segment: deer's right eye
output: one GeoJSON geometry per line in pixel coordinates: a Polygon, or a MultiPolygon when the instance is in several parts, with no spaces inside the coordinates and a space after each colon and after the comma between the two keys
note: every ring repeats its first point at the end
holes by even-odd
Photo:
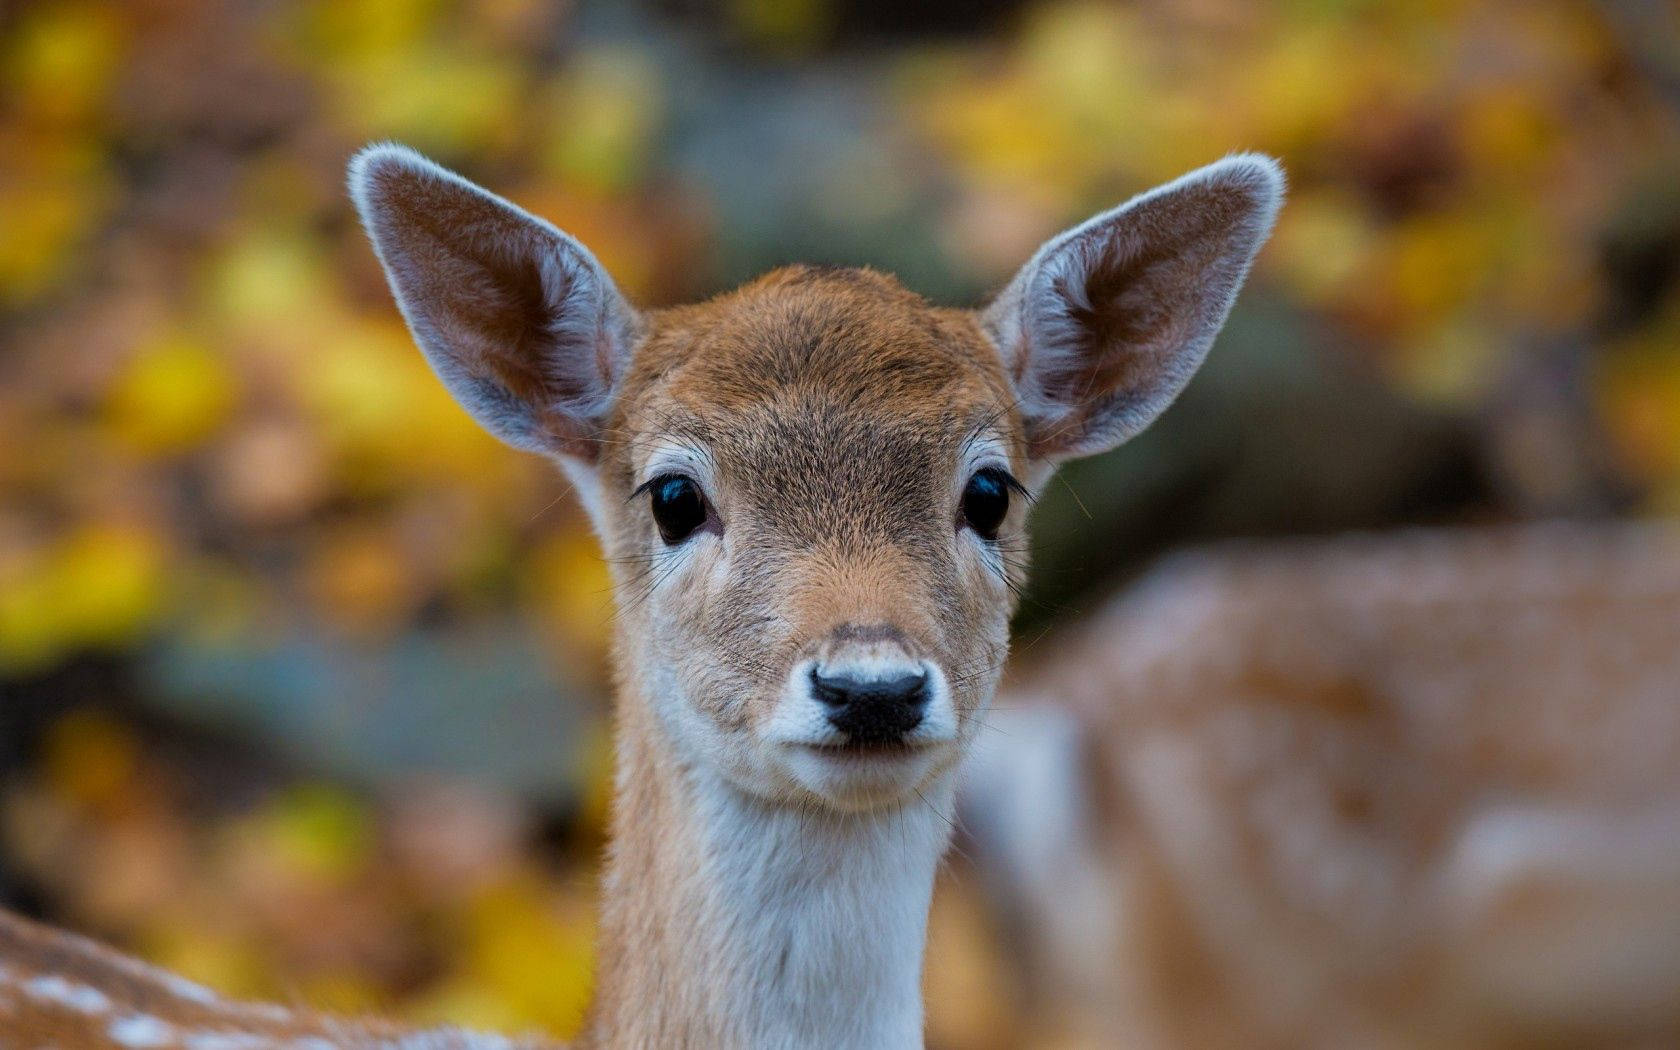
{"type": "Polygon", "coordinates": [[[651,509],[662,539],[669,547],[681,543],[705,523],[707,515],[706,502],[698,485],[690,478],[678,474],[654,479],[648,486],[651,492],[651,509]]]}

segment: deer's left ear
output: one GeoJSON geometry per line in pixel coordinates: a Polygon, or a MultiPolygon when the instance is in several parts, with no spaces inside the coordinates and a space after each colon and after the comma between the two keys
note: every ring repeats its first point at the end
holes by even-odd
{"type": "Polygon", "coordinates": [[[1032,457],[1052,461],[1100,452],[1118,445],[1147,426],[1174,400],[1197,370],[1223,324],[1254,257],[1270,231],[1285,189],[1281,168],[1270,158],[1250,154],[1230,157],[1142,195],[1046,242],[982,316],[982,323],[996,343],[1015,384],[1026,421],[1032,457]]]}

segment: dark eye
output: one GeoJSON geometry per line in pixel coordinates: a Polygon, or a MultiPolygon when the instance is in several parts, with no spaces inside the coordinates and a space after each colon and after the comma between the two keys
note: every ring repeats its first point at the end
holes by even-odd
{"type": "Polygon", "coordinates": [[[652,512],[662,538],[667,545],[673,546],[682,542],[705,523],[707,515],[706,504],[699,487],[692,479],[678,475],[659,477],[649,484],[652,512]]]}
{"type": "Polygon", "coordinates": [[[996,539],[1000,525],[1008,512],[1012,479],[1002,470],[988,467],[978,471],[969,479],[962,496],[961,509],[965,521],[978,535],[987,540],[996,539]]]}

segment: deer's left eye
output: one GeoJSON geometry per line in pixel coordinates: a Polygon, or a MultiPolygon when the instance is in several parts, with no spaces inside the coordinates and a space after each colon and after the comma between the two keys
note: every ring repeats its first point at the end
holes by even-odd
{"type": "Polygon", "coordinates": [[[1016,485],[1007,473],[997,468],[987,467],[976,472],[970,478],[962,495],[961,508],[964,521],[979,537],[993,541],[1009,509],[1010,489],[1016,485]]]}

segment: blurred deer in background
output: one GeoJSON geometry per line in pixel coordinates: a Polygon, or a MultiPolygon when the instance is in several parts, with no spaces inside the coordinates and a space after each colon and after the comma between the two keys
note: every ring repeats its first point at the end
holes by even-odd
{"type": "Polygon", "coordinates": [[[1076,1045],[1144,1047],[1468,1047],[1680,1045],[1680,527],[1655,524],[1551,524],[1482,531],[1431,531],[1230,548],[1174,557],[1047,652],[990,717],[1000,729],[977,753],[961,812],[1028,956],[1037,1005],[1076,1045]]]}
{"type": "MultiPolygon", "coordinates": [[[[471,414],[509,444],[555,458],[578,487],[615,570],[617,783],[602,903],[597,991],[583,1046],[908,1048],[922,1045],[921,963],[933,876],[951,832],[955,768],[978,733],[1004,663],[1009,622],[1024,575],[1024,504],[1062,460],[1111,448],[1146,426],[1172,401],[1202,362],[1271,223],[1283,192],[1280,170],[1266,158],[1233,156],[1050,240],[984,313],[931,307],[888,277],[859,269],[787,268],[700,306],[636,312],[584,247],[544,222],[400,147],[371,147],[351,164],[351,191],[415,338],[444,383],[471,414]]],[[[212,1048],[390,1044],[393,1035],[261,1007],[230,1008],[64,935],[0,923],[0,1021],[36,1045],[212,1048]]],[[[441,1034],[414,1046],[493,1044],[441,1034]]]]}

